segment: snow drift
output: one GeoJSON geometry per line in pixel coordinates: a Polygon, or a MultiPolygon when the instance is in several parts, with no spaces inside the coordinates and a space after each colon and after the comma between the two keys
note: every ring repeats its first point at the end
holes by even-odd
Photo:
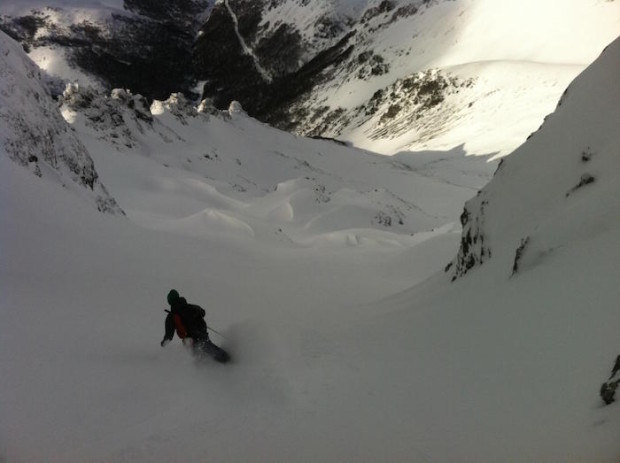
{"type": "Polygon", "coordinates": [[[195,108],[182,94],[175,94],[165,101],[155,101],[149,108],[144,98],[117,89],[109,95],[71,85],[62,96],[62,111],[94,156],[102,176],[131,218],[147,227],[192,236],[208,236],[216,230],[229,237],[255,237],[257,241],[276,241],[305,246],[365,243],[369,242],[405,246],[416,240],[415,234],[428,232],[454,222],[460,209],[459,203],[471,197],[489,176],[494,164],[469,159],[460,151],[444,154],[442,162],[463,172],[448,180],[417,172],[408,156],[391,159],[331,141],[302,138],[269,127],[247,116],[238,103],[231,104],[228,111],[218,111],[205,101],[195,108]]]}

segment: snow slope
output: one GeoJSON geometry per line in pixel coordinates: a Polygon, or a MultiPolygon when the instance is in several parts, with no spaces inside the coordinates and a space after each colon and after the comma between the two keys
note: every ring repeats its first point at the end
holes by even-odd
{"type": "Polygon", "coordinates": [[[620,120],[620,91],[616,84],[620,71],[620,38],[605,49],[605,53],[569,86],[555,112],[548,117],[543,125],[530,139],[501,164],[493,180],[476,197],[467,203],[462,219],[464,227],[463,243],[456,270],[457,275],[464,274],[471,268],[486,261],[513,271],[537,265],[565,247],[613,229],[619,225],[620,161],[618,154],[620,136],[616,129],[620,120]],[[536,164],[536,170],[527,168],[536,164]]]}
{"type": "MultiPolygon", "coordinates": [[[[343,390],[329,377],[338,372],[337,339],[328,334],[340,319],[347,319],[367,301],[399,291],[430,273],[434,259],[445,262],[455,251],[455,236],[437,236],[418,249],[388,246],[296,248],[255,243],[247,238],[235,244],[224,238],[207,235],[196,238],[165,232],[150,232],[122,220],[106,220],[75,203],[63,191],[28,177],[14,165],[2,160],[2,215],[13,219],[2,226],[3,259],[1,268],[3,325],[0,352],[2,402],[0,454],[8,461],[166,461],[187,458],[227,461],[284,459],[301,460],[312,453],[328,430],[322,418],[321,391],[343,390]],[[206,308],[209,322],[227,338],[213,338],[231,350],[237,362],[224,369],[214,364],[196,365],[178,343],[161,350],[166,291],[175,285],[184,295],[206,308]]],[[[346,451],[352,443],[342,446],[332,443],[333,456],[346,451]]]]}
{"type": "MultiPolygon", "coordinates": [[[[1,226],[0,306],[5,320],[0,338],[0,390],[2,394],[0,456],[9,461],[165,461],[206,456],[216,461],[304,457],[298,454],[308,432],[325,432],[315,409],[324,383],[321,362],[339,350],[329,332],[353,314],[366,314],[364,303],[402,290],[436,272],[456,251],[458,228],[454,225],[461,203],[488,179],[489,164],[466,159],[462,152],[443,153],[443,163],[457,165],[463,172],[452,177],[433,176],[433,157],[389,159],[323,140],[307,140],[275,130],[247,117],[236,104],[225,114],[203,105],[200,113],[177,95],[146,108],[143,98],[116,90],[109,98],[71,85],[63,96],[62,113],[94,156],[100,173],[127,212],[128,219],[102,217],[45,176],[41,181],[4,157],[0,158],[0,215],[12,218],[1,226]],[[228,369],[217,369],[216,364],[196,365],[178,343],[162,351],[158,344],[163,332],[163,295],[174,285],[191,300],[206,306],[209,322],[227,337],[214,339],[231,350],[237,362],[228,369]],[[310,417],[304,427],[293,430],[301,415],[310,417]]],[[[348,452],[331,444],[325,456],[348,452]]]]}
{"type": "MultiPolygon", "coordinates": [[[[16,16],[27,14],[33,10],[47,9],[45,8],[50,7],[61,9],[60,13],[65,9],[81,9],[84,11],[90,11],[94,13],[98,11],[107,10],[114,12],[122,11],[124,2],[121,0],[92,0],[88,1],[80,0],[54,0],[52,3],[44,0],[22,0],[18,2],[3,0],[1,3],[3,15],[16,16]]],[[[92,16],[90,19],[94,19],[92,16]]]]}
{"type": "Polygon", "coordinates": [[[122,206],[133,219],[150,228],[180,232],[193,236],[207,235],[217,230],[224,235],[309,245],[320,243],[327,245],[378,243],[406,246],[421,239],[415,235],[456,223],[463,202],[488,180],[494,164],[465,159],[462,150],[441,155],[445,164],[464,171],[459,177],[441,179],[423,171],[423,159],[405,155],[392,159],[358,150],[327,140],[311,140],[284,133],[253,120],[234,104],[229,111],[221,112],[203,105],[198,112],[179,94],[164,102],[155,101],[149,110],[137,97],[118,91],[109,97],[74,88],[64,93],[63,113],[81,134],[84,142],[95,157],[101,177],[110,184],[122,206]]]}
{"type": "Polygon", "coordinates": [[[72,88],[65,94],[63,112],[95,159],[101,176],[129,217],[105,216],[47,177],[40,178],[0,155],[0,214],[11,219],[0,222],[0,460],[13,462],[232,461],[579,461],[614,462],[620,458],[618,405],[602,408],[597,391],[618,351],[620,234],[618,227],[617,105],[618,42],[574,83],[556,113],[502,168],[488,188],[468,205],[475,224],[475,206],[490,201],[482,227],[494,251],[492,259],[452,283],[444,272],[429,279],[456,254],[460,236],[455,226],[463,201],[485,182],[487,164],[458,151],[383,158],[324,141],[305,140],[270,129],[246,117],[235,104],[227,114],[195,111],[177,96],[146,109],[141,98],[120,91],[107,98],[72,88]],[[178,342],[161,350],[166,292],[173,287],[207,310],[207,321],[226,337],[212,337],[233,353],[234,364],[196,364],[178,342]],[[372,221],[375,212],[402,203],[395,195],[420,208],[404,208],[404,223],[388,227],[372,221]],[[515,243],[525,233],[532,236],[518,271],[511,277],[515,243]],[[587,172],[597,180],[572,191],[587,172]]]}

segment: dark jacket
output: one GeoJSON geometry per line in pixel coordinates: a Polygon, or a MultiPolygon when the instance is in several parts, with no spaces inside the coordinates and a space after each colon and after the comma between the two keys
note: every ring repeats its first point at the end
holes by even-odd
{"type": "Polygon", "coordinates": [[[164,340],[172,340],[175,332],[175,330],[180,338],[189,337],[195,339],[208,338],[207,327],[205,320],[204,321],[205,311],[198,305],[188,304],[185,298],[179,297],[171,307],[165,321],[165,333],[164,340]]]}

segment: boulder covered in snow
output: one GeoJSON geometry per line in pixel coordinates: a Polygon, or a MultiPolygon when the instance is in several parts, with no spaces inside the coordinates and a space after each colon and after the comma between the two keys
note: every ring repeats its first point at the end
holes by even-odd
{"type": "Polygon", "coordinates": [[[236,115],[246,115],[246,113],[242,106],[240,102],[235,100],[230,103],[228,111],[231,116],[236,115]]]}
{"type": "Polygon", "coordinates": [[[151,108],[151,112],[156,113],[161,113],[162,111],[167,111],[176,116],[196,115],[196,111],[193,106],[182,93],[172,93],[165,101],[159,101],[155,100],[151,108]]]}

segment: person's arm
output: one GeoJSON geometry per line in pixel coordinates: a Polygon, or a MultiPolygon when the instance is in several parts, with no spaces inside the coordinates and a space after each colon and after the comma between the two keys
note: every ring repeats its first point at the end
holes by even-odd
{"type": "Polygon", "coordinates": [[[165,320],[165,334],[163,339],[160,344],[163,347],[169,343],[173,339],[175,328],[174,320],[173,316],[171,312],[169,312],[165,320]]]}

